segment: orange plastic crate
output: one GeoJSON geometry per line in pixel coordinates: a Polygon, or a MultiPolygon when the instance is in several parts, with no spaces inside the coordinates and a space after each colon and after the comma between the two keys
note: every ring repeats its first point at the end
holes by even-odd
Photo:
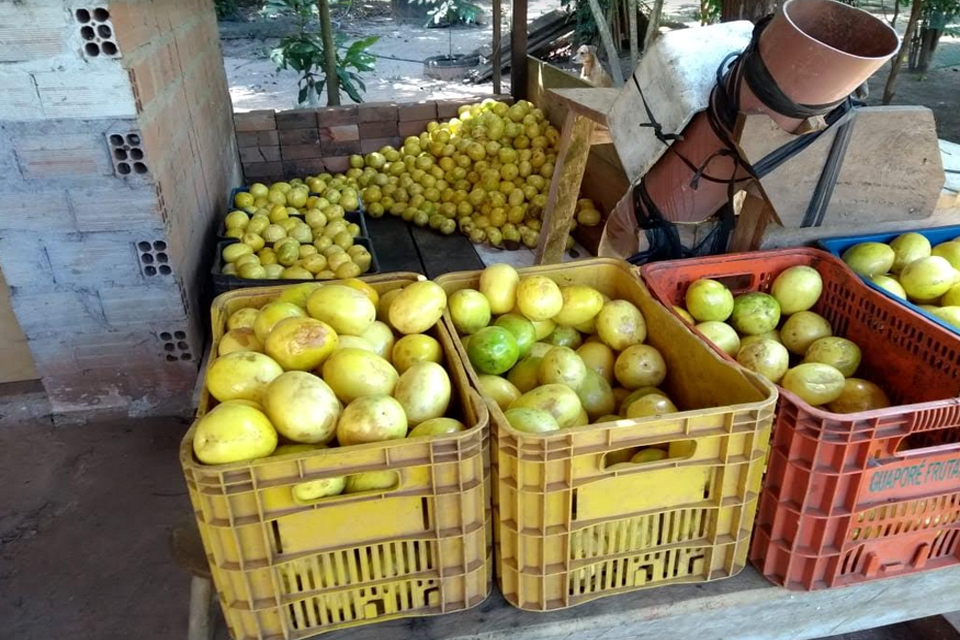
{"type": "Polygon", "coordinates": [[[960,564],[960,364],[960,338],[865,285],[837,258],[816,249],[799,248],[649,264],[640,269],[644,280],[664,305],[682,305],[687,286],[699,277],[721,280],[736,293],[769,289],[773,279],[789,266],[806,265],[816,268],[823,278],[824,291],[814,310],[829,320],[836,334],[860,344],[864,357],[858,375],[879,384],[890,396],[893,407],[855,414],[835,414],[808,404],[781,388],[771,449],[750,559],[770,581],[795,589],[819,589],[960,564]]]}
{"type": "MultiPolygon", "coordinates": [[[[519,432],[510,426],[501,410],[490,400],[494,477],[494,525],[498,583],[506,600],[521,609],[545,611],[571,607],[600,597],[664,585],[707,581],[733,576],[745,567],[776,397],[774,385],[721,359],[683,324],[655,301],[627,262],[596,258],[575,263],[520,269],[520,275],[546,275],[561,285],[586,284],[611,297],[630,300],[640,308],[648,323],[648,341],[663,353],[670,372],[665,388],[685,411],[665,416],[609,422],[536,435],[519,432]],[[657,462],[642,464],[608,464],[608,454],[666,442],[685,447],[686,454],[657,462]]],[[[480,271],[446,274],[436,280],[448,293],[465,288],[478,288],[480,271]]],[[[461,340],[455,342],[475,385],[476,375],[465,355],[461,340]]],[[[444,320],[454,336],[453,323],[448,314],[444,320]]]]}
{"type": "MultiPolygon", "coordinates": [[[[181,443],[180,460],[224,615],[233,637],[239,640],[300,639],[331,630],[402,617],[437,614],[467,609],[485,600],[492,586],[492,534],[489,501],[489,415],[485,403],[471,387],[452,341],[441,322],[431,332],[442,344],[453,388],[452,411],[470,428],[462,433],[312,451],[212,467],[197,463],[192,450],[194,424],[181,443]],[[304,504],[295,500],[291,490],[299,484],[331,476],[349,475],[369,471],[391,471],[397,475],[393,489],[335,496],[304,504]]],[[[213,304],[214,354],[230,313],[242,307],[259,307],[280,294],[282,286],[233,291],[219,296],[213,304]]],[[[381,293],[418,280],[416,274],[396,274],[366,279],[381,293]]]]}

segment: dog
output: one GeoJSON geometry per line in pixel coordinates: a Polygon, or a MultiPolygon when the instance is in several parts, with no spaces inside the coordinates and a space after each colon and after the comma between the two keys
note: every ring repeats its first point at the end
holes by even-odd
{"type": "Polygon", "coordinates": [[[580,77],[596,87],[611,87],[613,83],[611,77],[604,69],[597,55],[597,47],[585,44],[580,46],[573,58],[573,62],[582,65],[580,77]]]}

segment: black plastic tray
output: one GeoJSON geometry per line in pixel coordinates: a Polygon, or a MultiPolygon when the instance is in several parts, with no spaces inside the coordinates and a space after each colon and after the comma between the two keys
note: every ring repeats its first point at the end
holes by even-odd
{"type": "MultiPolygon", "coordinates": [[[[221,240],[216,243],[216,255],[211,273],[214,296],[229,291],[245,288],[269,286],[274,286],[280,284],[296,284],[306,282],[319,282],[315,280],[295,279],[290,280],[274,279],[246,279],[233,275],[226,275],[221,272],[222,264],[222,252],[224,247],[240,241],[231,238],[221,240]]],[[[371,239],[366,237],[355,237],[354,244],[364,246],[371,255],[371,262],[370,269],[361,276],[365,276],[380,273],[380,267],[377,255],[374,249],[371,239]]]]}

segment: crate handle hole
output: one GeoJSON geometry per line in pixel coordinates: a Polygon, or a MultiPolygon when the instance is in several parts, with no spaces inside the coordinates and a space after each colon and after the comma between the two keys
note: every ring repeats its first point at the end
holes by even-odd
{"type": "Polygon", "coordinates": [[[630,447],[606,453],[601,462],[601,470],[608,471],[622,471],[661,464],[665,462],[676,462],[692,458],[696,452],[697,444],[695,440],[685,440],[666,443],[659,443],[642,447],[630,447]]]}
{"type": "Polygon", "coordinates": [[[919,453],[933,453],[937,448],[952,445],[960,444],[960,427],[949,427],[917,432],[902,438],[894,449],[895,453],[899,456],[910,455],[915,455],[919,453]]]}
{"type": "Polygon", "coordinates": [[[347,495],[351,496],[384,494],[398,489],[400,485],[400,477],[398,471],[376,471],[350,475],[345,477],[341,476],[336,476],[303,482],[295,485],[291,489],[294,502],[300,505],[309,506],[342,499],[347,495]]]}
{"type": "Polygon", "coordinates": [[[735,295],[749,291],[753,291],[757,289],[758,283],[755,275],[751,273],[740,274],[723,276],[712,278],[726,287],[735,295]]]}
{"type": "Polygon", "coordinates": [[[386,610],[383,598],[369,601],[364,606],[364,618],[368,619],[385,615],[386,610]]]}
{"type": "Polygon", "coordinates": [[[277,554],[283,554],[283,545],[279,526],[279,522],[276,520],[271,521],[275,549],[277,554]]]}

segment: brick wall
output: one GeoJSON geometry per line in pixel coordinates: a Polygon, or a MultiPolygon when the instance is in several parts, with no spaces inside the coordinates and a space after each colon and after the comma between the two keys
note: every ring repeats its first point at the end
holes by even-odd
{"type": "Polygon", "coordinates": [[[200,262],[215,226],[223,194],[240,179],[231,110],[212,2],[208,0],[117,0],[89,4],[72,0],[26,0],[21,3],[0,2],[0,140],[0,190],[5,196],[0,212],[0,262],[11,291],[11,301],[57,415],[104,410],[117,415],[188,414],[202,350],[206,315],[197,303],[204,278],[200,262]]]}
{"type": "MultiPolygon", "coordinates": [[[[398,147],[406,137],[420,135],[431,121],[443,121],[456,117],[459,106],[476,103],[489,96],[481,96],[473,98],[405,103],[375,102],[344,106],[283,111],[261,110],[234,114],[236,137],[246,183],[269,182],[325,172],[334,173],[348,170],[350,155],[371,153],[387,145],[398,147]]],[[[511,96],[494,96],[511,104],[511,96]]]]}

